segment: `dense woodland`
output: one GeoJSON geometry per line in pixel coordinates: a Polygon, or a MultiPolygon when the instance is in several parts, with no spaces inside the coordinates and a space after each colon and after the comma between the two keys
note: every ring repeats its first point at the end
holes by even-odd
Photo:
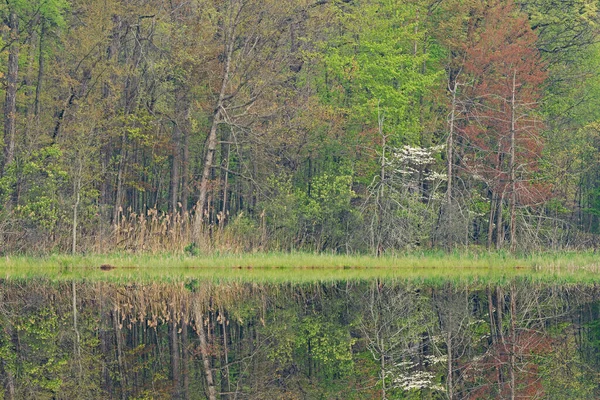
{"type": "Polygon", "coordinates": [[[2,153],[0,162],[0,252],[95,251],[209,251],[296,250],[382,253],[432,247],[449,249],[468,246],[514,250],[595,246],[600,228],[600,25],[599,2],[590,0],[93,0],[8,0],[0,5],[2,21],[0,62],[3,118],[2,153]]]}
{"type": "Polygon", "coordinates": [[[192,280],[167,284],[156,283],[54,282],[32,278],[27,281],[3,280],[0,289],[0,375],[3,399],[187,399],[431,399],[597,399],[600,394],[597,377],[600,370],[600,293],[597,286],[546,284],[518,281],[497,284],[419,284],[384,281],[296,284],[224,283],[220,285],[192,280]]]}

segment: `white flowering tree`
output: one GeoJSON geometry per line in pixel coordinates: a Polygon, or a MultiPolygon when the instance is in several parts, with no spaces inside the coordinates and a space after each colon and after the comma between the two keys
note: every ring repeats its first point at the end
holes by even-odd
{"type": "Polygon", "coordinates": [[[427,147],[405,145],[399,148],[390,147],[385,153],[380,154],[382,162],[379,176],[375,178],[370,188],[371,199],[375,206],[375,211],[370,221],[371,245],[379,254],[387,248],[409,248],[418,246],[429,239],[434,227],[436,219],[436,213],[443,196],[442,189],[446,176],[443,172],[444,167],[441,161],[441,154],[444,150],[444,145],[427,147]]]}

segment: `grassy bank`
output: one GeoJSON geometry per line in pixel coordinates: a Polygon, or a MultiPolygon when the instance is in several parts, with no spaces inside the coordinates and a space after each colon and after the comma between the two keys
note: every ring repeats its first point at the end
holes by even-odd
{"type": "Polygon", "coordinates": [[[499,280],[519,277],[566,282],[600,282],[600,256],[592,252],[571,252],[513,255],[505,253],[452,253],[432,252],[380,257],[300,253],[215,254],[195,257],[180,255],[147,255],[125,254],[75,256],[55,255],[41,257],[7,256],[0,258],[0,276],[8,278],[24,278],[42,276],[54,279],[148,280],[170,280],[193,279],[269,281],[303,281],[387,278],[417,280],[441,280],[449,278],[464,280],[499,280]]]}

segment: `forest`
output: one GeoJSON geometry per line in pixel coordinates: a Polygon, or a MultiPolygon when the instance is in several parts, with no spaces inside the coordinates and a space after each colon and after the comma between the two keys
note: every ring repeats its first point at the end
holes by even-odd
{"type": "Polygon", "coordinates": [[[188,252],[301,251],[382,254],[419,249],[479,248],[515,251],[596,248],[600,231],[600,2],[596,0],[9,0],[1,3],[0,70],[3,127],[0,182],[0,253],[188,252]]]}

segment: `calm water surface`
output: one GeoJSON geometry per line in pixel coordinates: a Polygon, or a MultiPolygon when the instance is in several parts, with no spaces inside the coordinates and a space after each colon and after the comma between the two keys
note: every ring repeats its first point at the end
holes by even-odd
{"type": "Polygon", "coordinates": [[[299,281],[222,280],[198,279],[187,275],[158,282],[148,279],[123,278],[116,280],[34,277],[5,277],[0,286],[0,372],[5,399],[433,399],[600,399],[600,286],[593,283],[556,283],[513,277],[494,279],[411,280],[388,277],[361,279],[317,279],[318,272],[311,271],[313,278],[299,281]]]}

